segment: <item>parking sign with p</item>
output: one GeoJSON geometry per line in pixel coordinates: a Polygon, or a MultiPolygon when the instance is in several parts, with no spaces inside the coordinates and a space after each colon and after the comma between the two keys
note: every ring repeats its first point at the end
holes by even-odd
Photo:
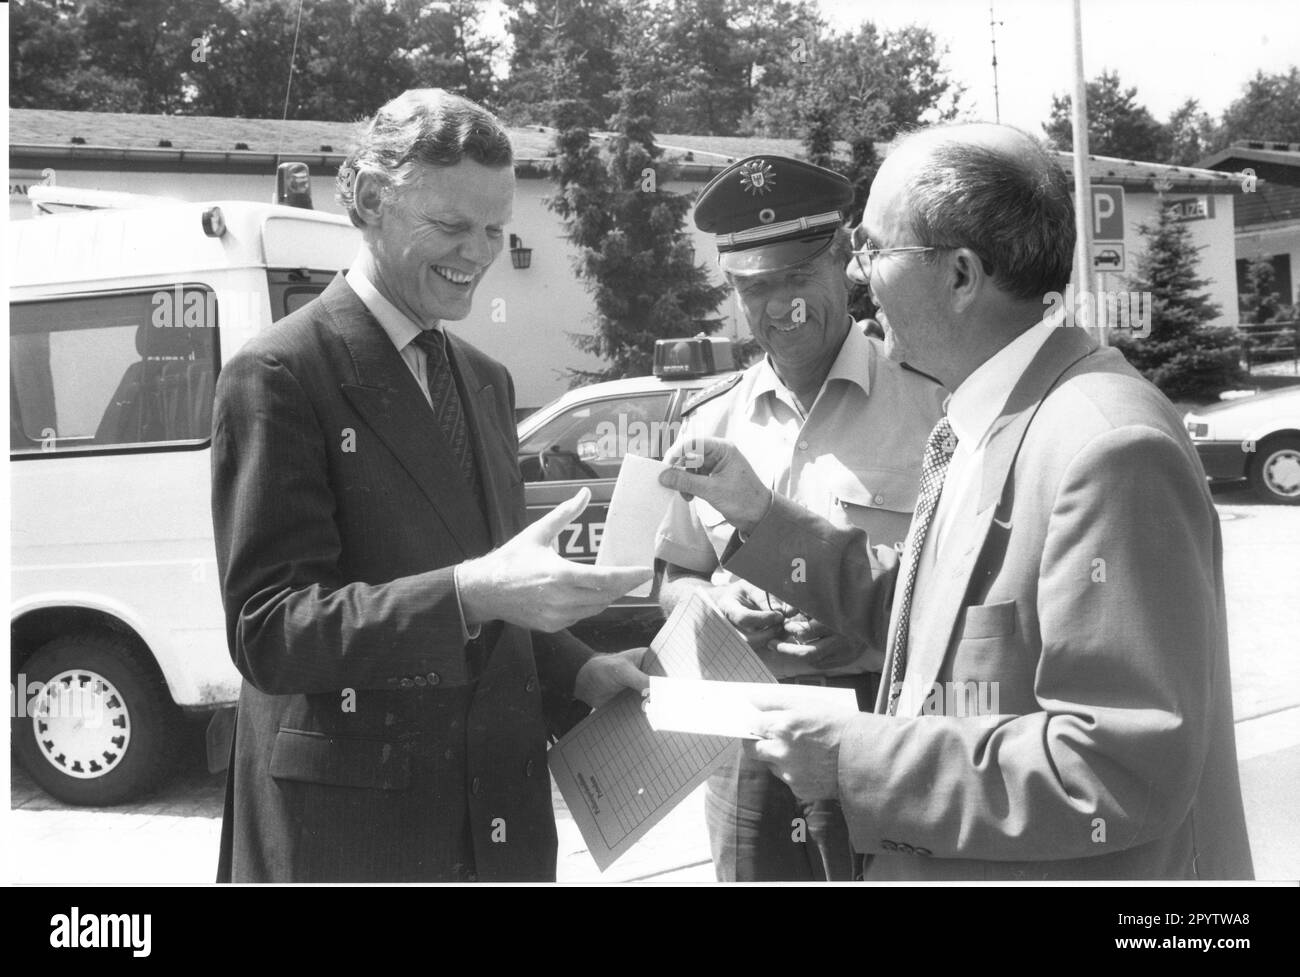
{"type": "Polygon", "coordinates": [[[1092,235],[1094,242],[1124,242],[1124,187],[1114,186],[1092,186],[1093,225],[1092,235]]]}

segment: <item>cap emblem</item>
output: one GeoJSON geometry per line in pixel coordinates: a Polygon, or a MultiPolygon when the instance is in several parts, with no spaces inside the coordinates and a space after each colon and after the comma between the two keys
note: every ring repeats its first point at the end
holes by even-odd
{"type": "Polygon", "coordinates": [[[740,172],[741,185],[745,192],[760,196],[773,190],[774,186],[774,170],[771,164],[765,160],[754,160],[741,166],[740,172]]]}

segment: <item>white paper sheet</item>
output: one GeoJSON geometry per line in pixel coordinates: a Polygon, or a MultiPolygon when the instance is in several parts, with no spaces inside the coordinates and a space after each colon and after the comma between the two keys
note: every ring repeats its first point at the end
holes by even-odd
{"type": "Polygon", "coordinates": [[[775,689],[764,683],[725,682],[652,676],[644,710],[650,726],[657,731],[686,732],[752,740],[760,738],[753,732],[761,716],[761,710],[752,703],[777,699],[790,707],[811,707],[829,715],[859,712],[854,689],[845,688],[787,684],[775,689]]]}
{"type": "MultiPolygon", "coordinates": [[[[653,566],[655,533],[669,507],[674,491],[659,485],[658,475],[669,466],[659,461],[629,454],[624,458],[609,506],[595,563],[599,566],[653,566]]],[[[653,580],[637,586],[627,596],[644,597],[650,595],[653,580]]]]}
{"type": "MultiPolygon", "coordinates": [[[[645,716],[640,694],[630,690],[585,718],[548,752],[549,767],[594,860],[602,872],[674,808],[738,747],[733,737],[654,731],[645,716]]],[[[681,678],[775,684],[775,679],[742,636],[701,593],[680,604],[652,642],[642,667],[648,674],[681,678]]]]}

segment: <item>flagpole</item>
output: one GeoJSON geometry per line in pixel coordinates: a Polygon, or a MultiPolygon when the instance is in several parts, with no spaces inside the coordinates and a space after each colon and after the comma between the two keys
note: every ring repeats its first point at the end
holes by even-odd
{"type": "MultiPolygon", "coordinates": [[[[1092,291],[1092,208],[1088,161],[1089,150],[1088,137],[1087,94],[1083,63],[1081,0],[1073,0],[1074,94],[1072,101],[1073,168],[1075,186],[1075,221],[1076,225],[1075,282],[1077,292],[1092,291]]],[[[1098,339],[1105,345],[1104,329],[1097,328],[1098,339]]],[[[1086,306],[1096,312],[1095,299],[1086,306]]]]}

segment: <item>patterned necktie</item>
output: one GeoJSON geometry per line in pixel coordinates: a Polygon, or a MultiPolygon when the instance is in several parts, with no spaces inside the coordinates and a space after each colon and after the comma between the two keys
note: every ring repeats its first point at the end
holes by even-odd
{"type": "Polygon", "coordinates": [[[905,550],[909,557],[902,589],[894,638],[889,681],[888,715],[895,715],[902,689],[901,680],[906,667],[907,647],[912,599],[922,548],[942,490],[944,478],[958,440],[946,415],[939,421],[928,438],[923,458],[919,495],[905,550]]]}
{"type": "Polygon", "coordinates": [[[440,432],[457,460],[462,473],[478,501],[482,500],[481,486],[462,404],[445,347],[445,337],[439,329],[424,330],[413,340],[426,353],[426,376],[433,409],[438,421],[440,432]]]}

